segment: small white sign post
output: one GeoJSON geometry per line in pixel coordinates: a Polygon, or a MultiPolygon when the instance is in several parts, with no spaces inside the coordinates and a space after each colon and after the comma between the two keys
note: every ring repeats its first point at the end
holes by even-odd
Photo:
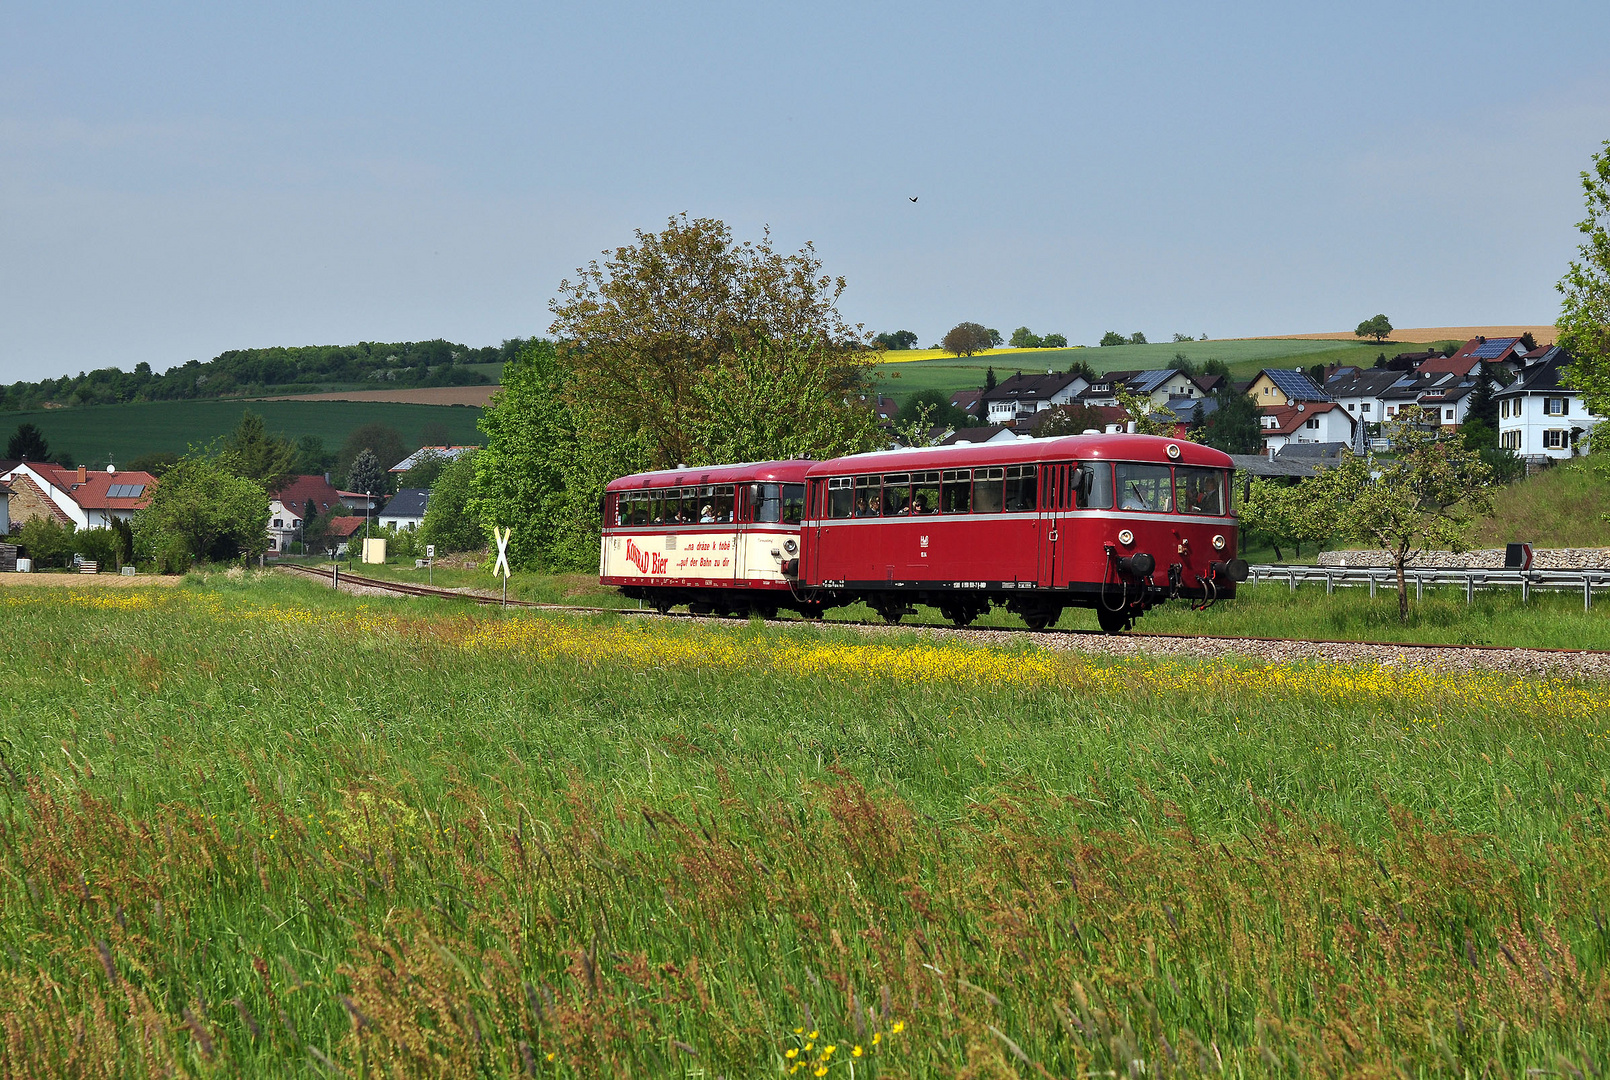
{"type": "Polygon", "coordinates": [[[433,585],[433,575],[434,545],[429,543],[426,547],[427,561],[428,584],[433,585]]]}
{"type": "Polygon", "coordinates": [[[507,557],[507,546],[512,535],[512,527],[494,527],[494,536],[498,551],[494,574],[500,574],[503,578],[503,607],[507,602],[507,583],[511,572],[507,557]]]}

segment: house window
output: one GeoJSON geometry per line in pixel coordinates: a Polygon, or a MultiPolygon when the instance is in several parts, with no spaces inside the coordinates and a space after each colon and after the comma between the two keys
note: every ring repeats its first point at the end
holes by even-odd
{"type": "Polygon", "coordinates": [[[283,523],[282,519],[276,518],[273,523],[275,528],[283,528],[283,523]]]}
{"type": "Polygon", "coordinates": [[[1568,415],[1567,399],[1561,398],[1547,398],[1545,401],[1545,415],[1556,416],[1568,415]]]}
{"type": "Polygon", "coordinates": [[[1320,421],[1318,417],[1313,417],[1307,421],[1305,427],[1313,429],[1317,429],[1320,425],[1320,421]]]}
{"type": "Polygon", "coordinates": [[[1447,421],[1453,421],[1455,418],[1455,409],[1450,408],[1445,410],[1445,417],[1447,421]]]}
{"type": "Polygon", "coordinates": [[[1564,448],[1566,444],[1565,438],[1566,432],[1561,429],[1551,429],[1543,431],[1543,444],[1545,449],[1564,448]]]}
{"type": "Polygon", "coordinates": [[[1367,402],[1363,402],[1360,406],[1361,413],[1368,414],[1371,412],[1371,403],[1367,402]]]}

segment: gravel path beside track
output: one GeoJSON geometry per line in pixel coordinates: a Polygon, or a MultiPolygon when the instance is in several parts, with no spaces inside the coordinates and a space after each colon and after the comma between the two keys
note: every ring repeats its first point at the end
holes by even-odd
{"type": "MultiPolygon", "coordinates": [[[[773,625],[856,631],[869,636],[917,634],[1002,648],[1028,644],[1051,651],[1132,657],[1231,658],[1278,663],[1313,661],[1415,668],[1441,672],[1492,671],[1522,676],[1573,677],[1610,680],[1610,653],[1508,648],[1484,648],[1356,642],[1276,641],[1242,638],[1126,634],[1113,636],[1091,631],[1032,632],[1006,629],[964,629],[911,625],[892,626],[826,622],[806,623],[791,620],[773,625]]],[[[352,582],[342,575],[341,589],[354,595],[399,597],[397,592],[352,582]]],[[[732,627],[738,620],[674,615],[667,618],[732,627]]],[[[621,609],[620,614],[638,618],[662,618],[648,610],[621,609]]],[[[488,596],[482,590],[438,590],[467,598],[488,596]]],[[[554,604],[548,610],[572,610],[554,604]]],[[[575,608],[581,612],[601,609],[575,608]]]]}

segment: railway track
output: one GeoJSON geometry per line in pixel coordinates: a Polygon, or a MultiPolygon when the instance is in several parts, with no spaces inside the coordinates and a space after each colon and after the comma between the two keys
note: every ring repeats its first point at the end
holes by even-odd
{"type": "MultiPolygon", "coordinates": [[[[941,630],[953,633],[1018,635],[1029,634],[1052,637],[1131,640],[1152,639],[1182,642],[1211,642],[1248,646],[1299,646],[1398,650],[1509,654],[1552,654],[1561,656],[1610,657],[1610,650],[1465,644],[1362,641],[1351,639],[1286,638],[1142,631],[1129,631],[1116,635],[1090,629],[1052,629],[1033,631],[1027,628],[995,627],[959,631],[951,627],[916,623],[906,624],[909,629],[941,630]]],[[[385,580],[348,573],[339,573],[340,583],[408,596],[467,601],[483,606],[505,606],[500,597],[385,580]]],[[[680,613],[662,616],[651,608],[636,609],[581,605],[549,604],[510,599],[506,606],[577,613],[609,613],[627,616],[679,619],[717,618],[680,613]]],[[[316,568],[293,564],[280,564],[279,569],[295,572],[329,582],[332,575],[316,568]]],[[[865,620],[833,621],[833,626],[892,629],[890,624],[865,620]]]]}

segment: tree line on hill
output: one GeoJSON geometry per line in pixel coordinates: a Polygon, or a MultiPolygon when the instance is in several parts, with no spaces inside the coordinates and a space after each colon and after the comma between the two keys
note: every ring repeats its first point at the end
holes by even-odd
{"type": "Polygon", "coordinates": [[[0,411],[22,411],[49,405],[68,406],[214,398],[269,393],[314,392],[331,384],[374,384],[389,389],[486,384],[492,380],[465,365],[506,362],[526,346],[526,339],[512,338],[498,345],[475,349],[442,340],[396,343],[361,342],[351,346],[311,346],[229,350],[206,362],[193,360],[158,374],[144,361],[128,372],[114,366],[36,382],[19,382],[0,388],[0,411]]]}

